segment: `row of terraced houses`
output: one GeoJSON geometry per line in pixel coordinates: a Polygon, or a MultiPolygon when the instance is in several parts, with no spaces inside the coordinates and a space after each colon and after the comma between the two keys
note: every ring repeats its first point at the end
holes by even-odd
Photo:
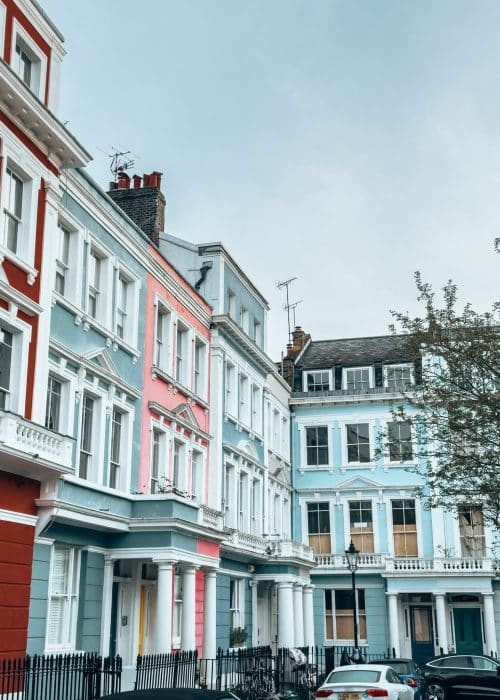
{"type": "Polygon", "coordinates": [[[298,328],[278,365],[266,353],[268,303],[222,243],[193,244],[165,233],[165,200],[159,171],[131,178],[123,171],[106,193],[84,170],[92,157],[57,118],[60,69],[64,54],[62,35],[33,0],[0,0],[0,577],[0,656],[79,650],[122,655],[125,665],[133,665],[137,654],[195,648],[208,659],[230,645],[232,628],[245,628],[248,645],[300,646],[305,645],[347,646],[354,641],[353,598],[344,553],[351,540],[361,552],[356,594],[360,643],[376,653],[393,647],[398,654],[421,659],[441,649],[496,653],[500,607],[495,576],[493,537],[477,504],[458,504],[456,512],[427,511],[414,495],[416,447],[410,424],[392,420],[390,409],[419,378],[420,361],[407,355],[403,338],[395,336],[317,341],[298,328]],[[376,456],[379,431],[387,431],[392,439],[384,457],[376,456]]]}

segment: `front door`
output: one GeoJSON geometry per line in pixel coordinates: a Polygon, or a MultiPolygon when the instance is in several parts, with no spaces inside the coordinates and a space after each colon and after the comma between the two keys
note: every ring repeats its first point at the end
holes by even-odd
{"type": "Polygon", "coordinates": [[[480,608],[453,608],[456,649],[458,654],[483,654],[483,649],[480,608]]]}
{"type": "Polygon", "coordinates": [[[418,663],[425,661],[435,654],[432,618],[432,608],[429,606],[410,606],[412,656],[413,660],[418,663]]]}

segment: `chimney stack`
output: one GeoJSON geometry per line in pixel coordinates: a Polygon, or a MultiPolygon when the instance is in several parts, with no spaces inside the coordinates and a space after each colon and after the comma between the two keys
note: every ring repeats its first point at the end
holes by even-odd
{"type": "Polygon", "coordinates": [[[300,326],[296,326],[292,334],[292,343],[287,343],[287,350],[282,362],[282,376],[292,389],[294,389],[294,377],[295,361],[297,357],[311,339],[310,334],[306,333],[300,326]]]}
{"type": "Polygon", "coordinates": [[[144,174],[142,178],[135,174],[132,179],[133,187],[131,187],[131,179],[126,172],[119,172],[117,183],[111,183],[108,194],[114,201],[149,237],[155,245],[159,245],[159,234],[165,229],[165,212],[166,200],[160,188],[162,173],[155,171],[149,174],[144,174]]]}

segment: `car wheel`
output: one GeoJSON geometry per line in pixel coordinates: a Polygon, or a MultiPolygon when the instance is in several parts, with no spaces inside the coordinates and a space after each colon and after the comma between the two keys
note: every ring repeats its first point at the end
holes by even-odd
{"type": "Polygon", "coordinates": [[[428,685],[428,700],[446,700],[446,694],[445,690],[441,684],[436,682],[430,682],[428,685]]]}

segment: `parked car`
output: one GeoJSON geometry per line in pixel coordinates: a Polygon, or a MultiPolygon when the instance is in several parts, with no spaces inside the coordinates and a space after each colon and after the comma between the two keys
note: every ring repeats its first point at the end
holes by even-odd
{"type": "Polygon", "coordinates": [[[106,696],[106,700],[237,700],[236,696],[228,691],[220,691],[195,688],[168,688],[164,689],[146,689],[123,692],[106,696]]]}
{"type": "Polygon", "coordinates": [[[414,695],[414,700],[427,700],[427,687],[422,673],[415,661],[405,658],[390,658],[370,661],[369,664],[380,664],[390,666],[407,685],[413,689],[414,695]]]}
{"type": "Polygon", "coordinates": [[[329,700],[367,700],[371,698],[385,698],[389,700],[414,700],[413,689],[404,683],[393,669],[388,665],[356,664],[357,665],[341,666],[332,671],[327,677],[325,681],[314,694],[318,698],[329,698],[329,700]]]}
{"type": "Polygon", "coordinates": [[[479,655],[465,655],[456,654],[434,657],[419,666],[428,687],[429,700],[460,700],[464,698],[471,700],[482,700],[494,698],[500,699],[500,663],[490,657],[479,655]]]}

